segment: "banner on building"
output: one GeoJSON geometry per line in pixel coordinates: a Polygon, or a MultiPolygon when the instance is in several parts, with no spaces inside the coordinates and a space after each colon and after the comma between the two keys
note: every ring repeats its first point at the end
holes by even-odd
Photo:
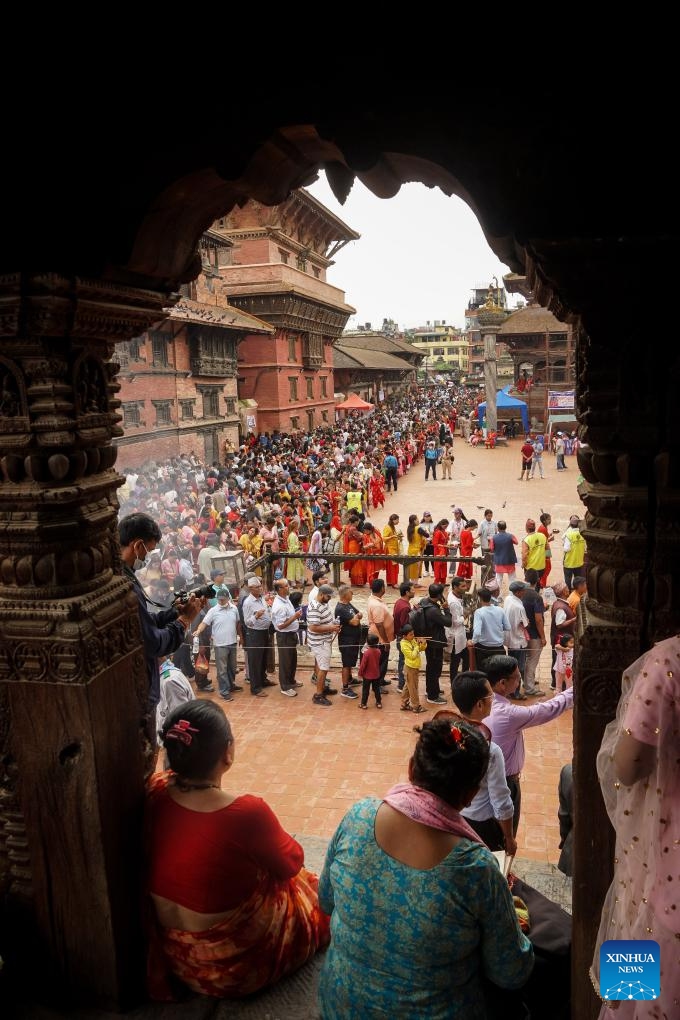
{"type": "Polygon", "coordinates": [[[548,411],[574,410],[575,406],[575,392],[573,389],[562,391],[548,391],[548,411]]]}
{"type": "Polygon", "coordinates": [[[256,426],[256,417],[253,415],[246,415],[246,425],[249,430],[254,430],[256,426]]]}

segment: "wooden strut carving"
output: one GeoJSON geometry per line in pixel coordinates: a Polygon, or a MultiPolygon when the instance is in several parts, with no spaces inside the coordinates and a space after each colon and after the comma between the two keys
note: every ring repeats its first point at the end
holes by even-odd
{"type": "MultiPolygon", "coordinates": [[[[0,896],[31,898],[32,888],[30,837],[21,804],[21,771],[12,741],[11,684],[87,686],[116,666],[131,672],[140,723],[139,745],[143,745],[141,725],[148,694],[144,659],[141,652],[137,600],[123,576],[117,540],[118,488],[124,480],[115,472],[116,450],[112,440],[121,435],[116,367],[111,361],[115,343],[139,334],[162,316],[162,309],[172,302],[167,295],[47,275],[21,280],[18,275],[0,278],[0,331],[3,353],[0,359],[0,686],[0,896]]],[[[28,789],[33,777],[22,777],[28,789]]]]}

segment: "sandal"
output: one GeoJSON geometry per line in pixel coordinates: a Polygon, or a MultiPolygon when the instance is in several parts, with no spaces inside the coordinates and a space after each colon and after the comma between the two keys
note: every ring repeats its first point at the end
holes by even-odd
{"type": "Polygon", "coordinates": [[[362,704],[359,706],[361,710],[367,710],[367,705],[362,704]]]}
{"type": "Polygon", "coordinates": [[[411,711],[411,707],[409,703],[405,703],[400,706],[400,710],[403,711],[411,711]]]}
{"type": "Polygon", "coordinates": [[[410,709],[416,714],[420,714],[426,711],[426,710],[422,705],[418,705],[420,706],[410,709]]]}
{"type": "Polygon", "coordinates": [[[376,706],[377,709],[382,709],[382,703],[378,703],[376,706]]]}

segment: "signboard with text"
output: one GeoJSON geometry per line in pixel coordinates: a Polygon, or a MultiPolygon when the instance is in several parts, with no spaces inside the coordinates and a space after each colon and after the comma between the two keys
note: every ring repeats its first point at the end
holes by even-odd
{"type": "Polygon", "coordinates": [[[575,406],[575,391],[573,389],[564,391],[548,391],[548,412],[553,411],[567,411],[574,410],[575,406]]]}

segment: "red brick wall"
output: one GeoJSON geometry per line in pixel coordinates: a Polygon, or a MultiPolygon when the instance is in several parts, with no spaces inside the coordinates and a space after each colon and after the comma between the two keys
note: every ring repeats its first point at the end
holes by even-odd
{"type": "Polygon", "coordinates": [[[202,460],[205,455],[205,431],[216,432],[219,450],[227,437],[237,445],[239,440],[238,402],[232,415],[226,412],[225,397],[237,397],[237,382],[235,378],[197,377],[187,375],[190,371],[189,350],[183,330],[168,348],[168,368],[162,371],[153,368],[151,341],[140,341],[140,355],[146,361],[131,361],[119,376],[120,388],[119,398],[122,403],[133,402],[139,403],[140,426],[123,423],[124,437],[119,441],[118,466],[136,466],[147,460],[162,460],[184,453],[194,452],[202,460]],[[203,419],[203,399],[196,386],[203,384],[220,386],[219,418],[203,419]],[[171,424],[157,424],[154,400],[169,400],[171,424]],[[179,401],[183,399],[194,399],[194,419],[182,419],[179,401]]]}
{"type": "MultiPolygon", "coordinates": [[[[200,423],[196,422],[192,427],[184,427],[180,430],[168,427],[165,433],[159,426],[152,435],[146,434],[142,440],[132,443],[127,442],[129,430],[126,429],[126,436],[117,443],[118,448],[117,465],[118,470],[130,467],[138,467],[146,461],[152,460],[157,462],[184,454],[195,453],[200,460],[204,460],[205,452],[204,433],[198,430],[200,423]]],[[[239,442],[239,434],[238,423],[226,423],[217,429],[219,460],[223,459],[221,455],[226,439],[230,439],[236,447],[239,442]]]]}
{"type": "Polygon", "coordinates": [[[234,238],[234,247],[232,251],[232,266],[235,264],[242,265],[265,264],[282,261],[277,246],[267,237],[259,238],[234,238]]]}
{"type": "Polygon", "coordinates": [[[288,431],[294,427],[291,418],[297,416],[299,428],[306,429],[308,425],[308,411],[314,411],[313,425],[323,425],[322,413],[326,411],[329,425],[334,422],[334,384],[332,366],[332,344],[324,344],[324,368],[316,370],[302,368],[302,342],[298,335],[295,341],[296,361],[289,361],[289,330],[279,330],[275,336],[265,338],[254,336],[246,338],[239,347],[239,391],[241,398],[254,398],[258,404],[257,418],[259,431],[288,431]],[[297,401],[290,398],[290,377],[297,380],[297,401]],[[307,377],[312,379],[312,398],[307,397],[307,377]],[[320,379],[326,377],[326,397],[322,396],[320,379]]]}

